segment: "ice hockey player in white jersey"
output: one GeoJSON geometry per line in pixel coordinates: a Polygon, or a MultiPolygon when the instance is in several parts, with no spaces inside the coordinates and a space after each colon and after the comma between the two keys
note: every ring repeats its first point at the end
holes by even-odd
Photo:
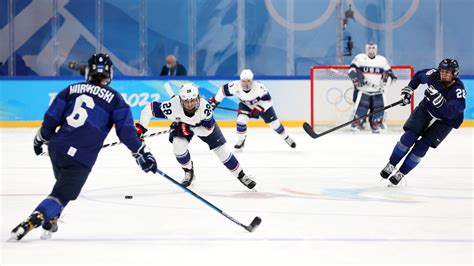
{"type": "MultiPolygon", "coordinates": [[[[392,71],[387,59],[383,56],[377,54],[377,45],[371,42],[366,45],[366,53],[358,54],[352,61],[348,74],[354,85],[354,105],[355,109],[354,118],[360,117],[376,110],[384,107],[384,102],[383,93],[389,77],[391,78],[391,83],[395,82],[397,78],[392,71]]],[[[383,126],[384,112],[377,113],[369,118],[370,126],[373,133],[379,133],[383,126]]],[[[364,130],[363,120],[356,120],[351,126],[353,130],[364,130]]]]}
{"type": "Polygon", "coordinates": [[[273,108],[271,97],[268,91],[262,83],[253,80],[253,72],[249,69],[244,69],[240,75],[240,80],[228,83],[222,86],[214,97],[209,100],[213,109],[220,104],[224,98],[234,96],[240,99],[239,108],[240,112],[237,117],[237,125],[238,141],[234,147],[237,150],[241,150],[244,146],[246,138],[247,124],[250,118],[257,118],[262,117],[265,123],[269,124],[272,129],[280,135],[291,148],[296,148],[296,143],[289,136],[286,132],[285,129],[279,120],[273,108]]]}
{"type": "Polygon", "coordinates": [[[257,184],[249,176],[245,174],[237,159],[226,147],[226,141],[219,127],[214,119],[211,105],[203,98],[199,94],[198,87],[192,83],[186,83],[181,86],[178,97],[174,96],[169,101],[161,102],[152,102],[144,107],[141,113],[140,122],[136,124],[137,133],[140,137],[145,133],[152,117],[166,118],[174,121],[171,126],[172,129],[169,136],[169,140],[173,145],[174,153],[177,160],[183,168],[185,176],[181,184],[186,187],[192,184],[195,177],[194,172],[193,162],[187,147],[193,136],[196,135],[209,146],[210,150],[214,152],[220,160],[232,173],[238,180],[248,188],[251,189],[257,184]]]}

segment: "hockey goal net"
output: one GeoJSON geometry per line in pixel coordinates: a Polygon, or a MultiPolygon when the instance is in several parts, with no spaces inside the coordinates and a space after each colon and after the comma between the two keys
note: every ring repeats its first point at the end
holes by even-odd
{"type": "MultiPolygon", "coordinates": [[[[352,82],[347,74],[350,66],[312,66],[310,73],[311,84],[310,101],[311,114],[310,117],[310,123],[313,128],[318,127],[332,127],[343,123],[352,120],[354,112],[353,96],[354,88],[352,82]]],[[[408,84],[414,73],[413,66],[392,66],[392,70],[399,80],[391,84],[390,78],[384,89],[384,103],[387,105],[400,100],[400,92],[402,88],[408,84]]],[[[413,97],[411,106],[397,106],[385,111],[385,115],[384,124],[388,127],[396,126],[400,127],[408,117],[413,110],[413,97]]]]}

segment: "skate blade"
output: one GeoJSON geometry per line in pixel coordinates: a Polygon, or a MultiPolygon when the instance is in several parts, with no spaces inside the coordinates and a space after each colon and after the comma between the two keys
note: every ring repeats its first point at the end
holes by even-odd
{"type": "Polygon", "coordinates": [[[15,235],[11,235],[10,238],[7,239],[6,242],[17,242],[18,240],[17,236],[15,235]]]}
{"type": "Polygon", "coordinates": [[[51,239],[53,234],[55,233],[47,230],[43,230],[43,231],[40,237],[41,240],[47,240],[51,239]]]}

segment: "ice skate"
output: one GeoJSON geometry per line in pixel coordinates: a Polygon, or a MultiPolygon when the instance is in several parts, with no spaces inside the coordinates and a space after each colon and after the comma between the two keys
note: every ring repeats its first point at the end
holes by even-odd
{"type": "Polygon", "coordinates": [[[362,122],[360,121],[362,120],[358,120],[354,121],[351,125],[351,130],[354,132],[362,131],[364,130],[364,126],[362,122]]]}
{"type": "Polygon", "coordinates": [[[382,125],[384,125],[380,122],[372,122],[371,125],[372,133],[376,134],[380,133],[382,129],[382,125]]]}
{"type": "Polygon", "coordinates": [[[291,148],[295,148],[296,147],[296,143],[288,136],[284,139],[285,141],[291,148]]]}
{"type": "Polygon", "coordinates": [[[240,140],[235,144],[234,149],[238,151],[241,151],[243,148],[245,144],[246,137],[242,140],[240,140]]]}
{"type": "Polygon", "coordinates": [[[58,230],[58,224],[59,217],[56,217],[47,222],[42,225],[43,231],[41,236],[39,237],[43,240],[47,240],[51,238],[53,234],[57,232],[58,230]]]}
{"type": "Polygon", "coordinates": [[[44,219],[44,218],[41,212],[35,211],[35,212],[31,214],[28,218],[17,226],[12,230],[10,239],[8,240],[14,240],[18,241],[22,239],[25,235],[35,228],[39,227],[42,223],[44,219]]]}
{"type": "Polygon", "coordinates": [[[395,169],[395,166],[393,165],[389,162],[380,173],[381,177],[385,179],[387,179],[392,173],[395,169]]]}
{"type": "Polygon", "coordinates": [[[394,186],[398,185],[400,181],[404,178],[404,174],[399,171],[396,172],[396,173],[389,178],[389,180],[391,184],[388,185],[390,186],[394,186]]]}
{"type": "Polygon", "coordinates": [[[246,186],[247,188],[251,189],[255,187],[256,186],[256,182],[254,181],[247,175],[242,171],[239,174],[238,178],[240,182],[246,186]]]}
{"type": "Polygon", "coordinates": [[[192,169],[183,168],[185,175],[181,183],[184,187],[189,187],[191,185],[195,178],[193,164],[191,168],[192,169]]]}

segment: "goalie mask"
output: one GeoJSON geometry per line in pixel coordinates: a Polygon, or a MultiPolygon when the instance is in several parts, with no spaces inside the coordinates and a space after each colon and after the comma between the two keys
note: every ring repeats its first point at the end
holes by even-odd
{"type": "Polygon", "coordinates": [[[192,115],[198,110],[200,102],[199,92],[198,88],[195,84],[191,83],[186,83],[181,86],[179,93],[180,101],[183,108],[185,112],[192,115]]]}
{"type": "Polygon", "coordinates": [[[88,60],[88,64],[85,70],[85,77],[87,81],[91,81],[92,77],[97,77],[95,76],[103,77],[107,79],[107,84],[109,84],[113,78],[113,64],[108,54],[104,54],[101,53],[97,54],[93,54],[91,58],[88,60]]]}
{"type": "Polygon", "coordinates": [[[371,42],[367,43],[365,49],[366,50],[366,54],[369,58],[374,59],[377,54],[377,45],[375,43],[371,42]]]}
{"type": "Polygon", "coordinates": [[[253,82],[253,78],[254,76],[251,70],[249,69],[245,69],[241,71],[240,78],[243,91],[247,93],[252,89],[253,82]]]}

